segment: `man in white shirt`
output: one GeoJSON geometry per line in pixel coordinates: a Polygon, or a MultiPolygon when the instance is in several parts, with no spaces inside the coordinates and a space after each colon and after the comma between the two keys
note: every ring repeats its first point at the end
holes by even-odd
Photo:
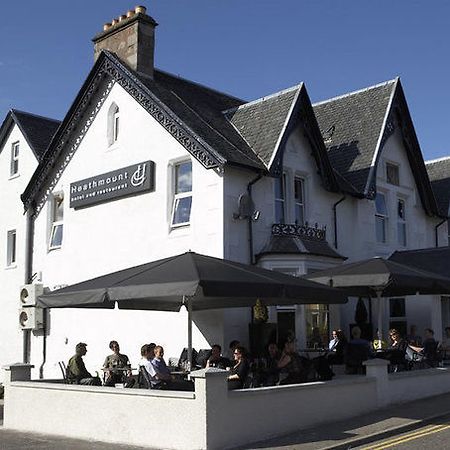
{"type": "Polygon", "coordinates": [[[152,385],[147,388],[153,387],[152,388],[156,386],[159,382],[156,376],[157,375],[154,367],[151,363],[154,357],[154,350],[156,346],[153,342],[150,344],[146,344],[141,347],[141,355],[142,357],[139,365],[145,369],[147,375],[146,380],[152,385]]]}

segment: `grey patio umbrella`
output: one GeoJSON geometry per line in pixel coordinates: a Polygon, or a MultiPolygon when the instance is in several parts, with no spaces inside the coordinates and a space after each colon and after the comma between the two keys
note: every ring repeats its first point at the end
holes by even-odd
{"type": "Polygon", "coordinates": [[[253,306],[258,298],[263,305],[288,305],[306,303],[343,303],[347,301],[346,293],[306,280],[248,265],[194,253],[189,252],[113,273],[79,283],[54,291],[39,298],[37,304],[44,308],[76,308],[80,307],[113,308],[116,301],[120,309],[179,311],[184,304],[188,311],[188,332],[189,350],[191,347],[192,322],[191,317],[192,311],[253,306]]]}
{"type": "Polygon", "coordinates": [[[303,278],[334,287],[343,288],[355,295],[377,297],[379,302],[378,329],[382,333],[382,320],[381,297],[391,297],[404,295],[427,294],[445,294],[450,293],[450,279],[436,274],[379,257],[346,264],[307,275],[303,278]]]}

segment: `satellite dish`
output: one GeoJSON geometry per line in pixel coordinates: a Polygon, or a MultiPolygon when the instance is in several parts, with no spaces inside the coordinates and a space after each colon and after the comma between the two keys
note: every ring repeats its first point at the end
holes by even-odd
{"type": "Polygon", "coordinates": [[[244,219],[246,219],[252,216],[254,211],[254,203],[250,196],[247,194],[242,194],[239,196],[238,203],[238,212],[239,218],[244,219]]]}

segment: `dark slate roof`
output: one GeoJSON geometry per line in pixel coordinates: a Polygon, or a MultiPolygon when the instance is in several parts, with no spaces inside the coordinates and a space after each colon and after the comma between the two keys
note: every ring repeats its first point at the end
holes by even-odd
{"type": "Polygon", "coordinates": [[[446,157],[437,160],[426,162],[426,168],[438,206],[440,214],[443,216],[449,216],[450,196],[450,157],[446,157]]]}
{"type": "Polygon", "coordinates": [[[383,128],[384,120],[388,111],[389,102],[396,86],[396,80],[392,80],[385,83],[321,102],[312,105],[323,137],[332,166],[358,193],[364,194],[371,166],[383,128]]]}
{"type": "Polygon", "coordinates": [[[397,251],[393,253],[389,259],[395,262],[401,263],[444,276],[450,277],[450,247],[436,247],[432,248],[404,251],[397,251]]]}
{"type": "Polygon", "coordinates": [[[225,112],[226,116],[244,138],[248,144],[268,168],[269,167],[285,128],[296,99],[301,89],[302,85],[294,87],[240,106],[225,112]]]}
{"type": "Polygon", "coordinates": [[[241,105],[243,101],[198,84],[155,69],[153,80],[148,77],[137,75],[142,83],[146,86],[184,123],[223,157],[228,164],[235,164],[263,170],[265,167],[245,141],[223,115],[222,111],[241,105]]]}
{"type": "Polygon", "coordinates": [[[46,150],[52,138],[60,124],[60,121],[41,116],[26,112],[20,111],[15,109],[11,109],[2,125],[0,133],[0,142],[2,142],[4,137],[9,133],[10,126],[13,122],[18,126],[39,162],[40,161],[46,150]]]}
{"type": "Polygon", "coordinates": [[[276,236],[272,235],[268,243],[257,256],[259,258],[265,255],[272,254],[293,254],[295,255],[304,254],[342,259],[348,259],[338,253],[325,241],[302,238],[294,236],[276,236]]]}

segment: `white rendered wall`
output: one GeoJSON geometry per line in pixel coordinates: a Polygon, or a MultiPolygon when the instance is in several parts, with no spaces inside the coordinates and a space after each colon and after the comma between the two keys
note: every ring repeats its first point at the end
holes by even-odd
{"type": "MultiPolygon", "coordinates": [[[[40,213],[35,222],[34,271],[41,271],[44,285],[52,287],[74,283],[190,250],[218,257],[223,257],[223,183],[221,175],[216,170],[206,170],[169,134],[116,83],[70,163],[59,180],[54,192],[65,191],[64,220],[64,237],[61,249],[47,251],[49,223],[48,205],[40,213]],[[155,161],[155,191],[76,210],[69,208],[69,183],[148,160],[155,161]],[[170,230],[170,220],[172,201],[172,163],[188,159],[192,160],[193,194],[190,226],[170,230]],[[113,101],[120,107],[120,129],[118,142],[109,148],[107,142],[107,112],[113,101]]],[[[73,354],[75,344],[80,341],[88,343],[87,367],[93,371],[101,366],[106,355],[110,353],[108,342],[116,338],[135,366],[139,357],[139,349],[143,343],[155,342],[164,346],[166,357],[178,356],[187,343],[187,314],[184,309],[179,313],[141,311],[63,310],[53,309],[50,314],[50,334],[47,339],[47,356],[46,373],[56,373],[55,363],[59,360],[66,360],[73,354]]],[[[217,326],[221,311],[194,313],[194,323],[199,325],[203,332],[194,327],[193,346],[198,349],[208,347],[209,343],[222,342],[222,330],[217,326]]],[[[42,362],[42,338],[34,340],[32,346],[32,362],[38,367],[42,362]]]]}
{"type": "MultiPolygon", "coordinates": [[[[25,283],[25,239],[26,219],[20,197],[37,165],[37,160],[17,125],[13,125],[9,135],[0,151],[0,182],[2,197],[0,204],[0,284],[2,288],[2,294],[0,298],[0,314],[2,318],[0,346],[0,366],[8,363],[22,361],[23,356],[22,347],[22,332],[19,327],[19,309],[20,305],[19,292],[19,287],[25,283]],[[7,234],[8,230],[16,230],[16,264],[7,267],[7,234]],[[19,171],[17,175],[10,176],[11,149],[14,142],[19,142],[19,171]]],[[[0,381],[3,381],[3,370],[0,374],[0,381]]]]}

